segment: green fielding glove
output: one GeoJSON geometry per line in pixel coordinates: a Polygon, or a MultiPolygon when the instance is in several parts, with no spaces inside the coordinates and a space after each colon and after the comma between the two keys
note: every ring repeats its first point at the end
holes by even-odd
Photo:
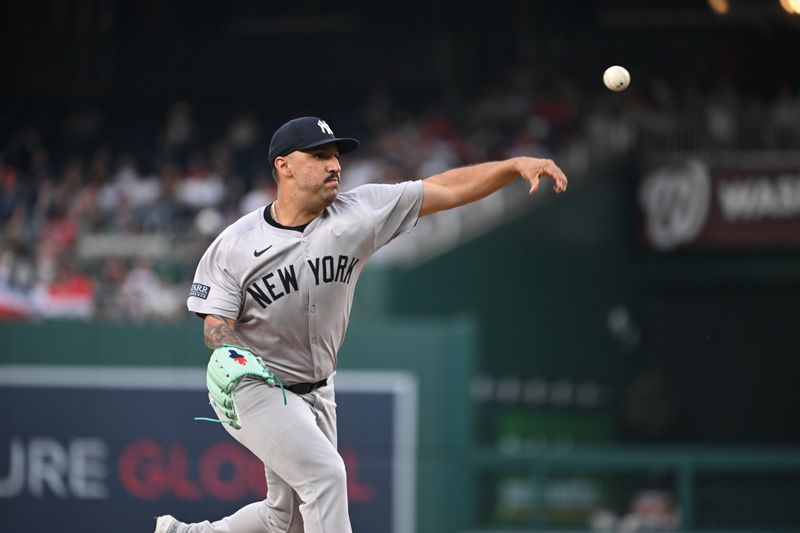
{"type": "MultiPolygon", "coordinates": [[[[240,429],[239,416],[234,397],[234,393],[237,386],[242,379],[249,376],[260,380],[269,386],[274,387],[276,383],[283,387],[276,375],[263,365],[262,359],[243,347],[231,345],[224,345],[212,351],[207,370],[207,386],[213,402],[223,413],[228,418],[219,422],[227,423],[235,429],[240,429]]],[[[200,420],[208,420],[217,421],[212,419],[198,418],[200,420]]]]}

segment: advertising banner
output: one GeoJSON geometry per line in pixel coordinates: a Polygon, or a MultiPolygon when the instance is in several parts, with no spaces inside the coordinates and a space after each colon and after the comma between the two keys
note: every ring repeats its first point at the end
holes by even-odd
{"type": "MultiPolygon", "coordinates": [[[[171,514],[186,522],[220,519],[247,504],[264,499],[267,489],[261,462],[227,434],[219,424],[192,420],[197,416],[213,416],[205,391],[205,370],[196,369],[63,367],[3,367],[0,371],[0,399],[7,407],[11,421],[0,428],[0,511],[3,517],[3,533],[64,532],[152,532],[155,515],[171,514]]],[[[355,531],[412,532],[414,525],[416,414],[416,381],[406,373],[349,371],[335,376],[338,411],[339,449],[347,468],[351,520],[355,531]]]]}
{"type": "Polygon", "coordinates": [[[644,174],[637,191],[640,234],[646,246],[660,252],[670,252],[678,249],[746,251],[800,249],[800,169],[759,168],[755,165],[726,166],[709,164],[697,159],[688,159],[682,162],[658,166],[644,174]]]}

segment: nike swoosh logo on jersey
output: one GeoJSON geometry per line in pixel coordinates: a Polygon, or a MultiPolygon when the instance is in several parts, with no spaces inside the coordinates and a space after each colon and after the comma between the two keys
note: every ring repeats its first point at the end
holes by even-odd
{"type": "Polygon", "coordinates": [[[273,246],[271,245],[266,248],[260,251],[255,250],[254,252],[254,256],[257,257],[259,257],[273,246]]]}

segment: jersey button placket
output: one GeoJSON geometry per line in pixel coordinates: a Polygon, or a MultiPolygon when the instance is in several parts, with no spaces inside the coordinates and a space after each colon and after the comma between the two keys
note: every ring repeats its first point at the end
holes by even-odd
{"type": "MultiPolygon", "coordinates": [[[[313,280],[310,284],[308,315],[308,319],[310,342],[311,360],[313,365],[314,381],[318,380],[325,376],[319,376],[320,367],[319,358],[320,358],[318,333],[319,325],[319,317],[316,311],[317,307],[315,301],[316,294],[314,290],[315,286],[313,280]]],[[[306,236],[302,236],[301,241],[305,250],[304,254],[306,258],[311,257],[309,238],[306,236]]]]}

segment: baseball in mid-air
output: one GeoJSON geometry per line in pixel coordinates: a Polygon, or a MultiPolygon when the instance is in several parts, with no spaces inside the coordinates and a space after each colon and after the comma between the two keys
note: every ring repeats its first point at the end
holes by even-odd
{"type": "Polygon", "coordinates": [[[626,68],[618,65],[607,67],[603,75],[603,81],[607,88],[613,91],[618,92],[625,90],[629,86],[631,79],[630,74],[626,68]]]}

